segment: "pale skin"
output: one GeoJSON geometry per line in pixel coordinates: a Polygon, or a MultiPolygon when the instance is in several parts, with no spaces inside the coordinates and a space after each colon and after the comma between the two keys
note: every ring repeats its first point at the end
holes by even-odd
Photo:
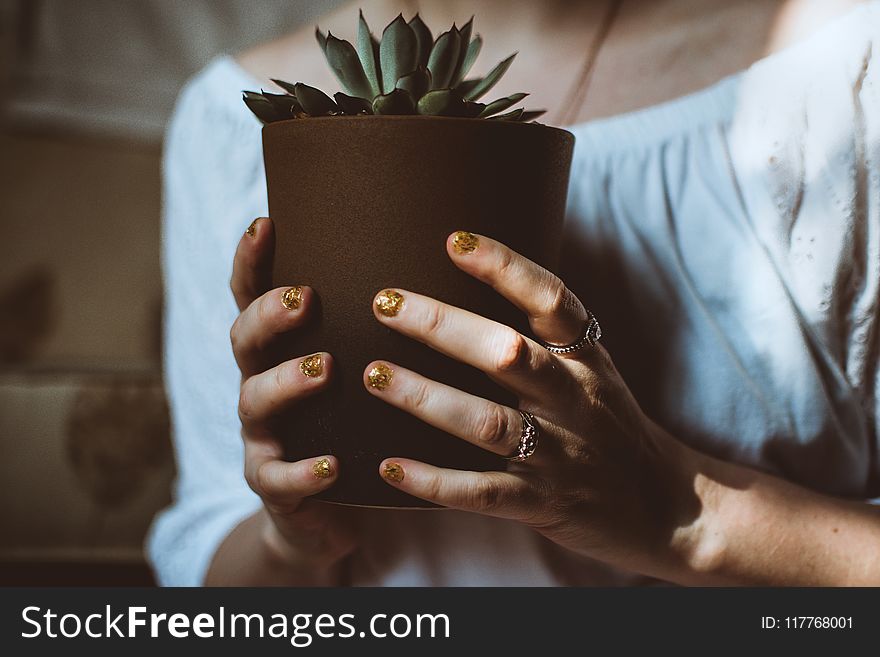
{"type": "MultiPolygon", "coordinates": [[[[376,473],[390,485],[443,506],[518,521],[567,549],[623,569],[682,584],[880,585],[880,509],[867,504],[825,496],[751,469],[718,460],[691,449],[646,417],[600,344],[571,355],[554,356],[534,340],[566,344],[579,336],[586,318],[584,305],[559,278],[485,235],[478,235],[475,251],[457,252],[451,234],[445,246],[451,264],[495,289],[528,316],[531,336],[403,288],[401,310],[391,317],[374,310],[377,322],[483,371],[517,396],[520,408],[534,414],[542,431],[538,450],[530,459],[503,472],[483,473],[448,470],[389,454],[376,473]],[[402,477],[385,477],[389,463],[402,477]]],[[[243,377],[239,410],[245,447],[245,479],[264,501],[264,508],[234,529],[217,551],[206,578],[208,584],[332,585],[345,583],[344,558],[357,549],[356,512],[308,499],[346,475],[330,454],[287,464],[271,428],[274,414],[319,393],[333,378],[333,355],[322,353],[323,370],[319,376],[304,376],[300,367],[303,357],[277,364],[266,356],[275,338],[308,322],[316,293],[304,286],[298,308],[286,308],[281,297],[292,284],[270,290],[274,235],[271,219],[262,218],[242,238],[236,253],[231,286],[241,314],[232,328],[232,346],[243,377]],[[316,477],[314,465],[326,458],[330,476],[316,477]]],[[[506,457],[516,452],[521,426],[519,411],[471,396],[387,361],[375,361],[364,369],[364,385],[373,395],[467,441],[506,457]],[[392,383],[382,390],[369,385],[368,373],[379,363],[393,369],[392,383]]],[[[780,26],[765,47],[748,49],[731,29],[716,47],[739,55],[738,67],[794,40],[854,2],[709,3],[702,23],[685,10],[699,5],[682,0],[662,3],[671,22],[679,11],[697,41],[718,27],[712,19],[720,5],[728,12],[762,7],[780,26]]],[[[257,76],[304,47],[304,33],[245,55],[240,61],[257,76]]],[[[463,2],[421,3],[422,14],[433,24],[467,10],[463,2]]],[[[503,24],[511,3],[480,2],[480,21],[503,24]]],[[[644,89],[615,103],[608,114],[666,98],[644,89]]],[[[689,91],[685,75],[670,75],[669,98],[689,91]]],[[[394,16],[400,3],[376,3],[377,22],[394,16]]],[[[600,107],[579,109],[578,120],[606,112],[600,107]]],[[[551,115],[563,111],[552,105],[552,89],[543,97],[551,115]]],[[[626,51],[624,35],[607,45],[626,51]]],[[[631,19],[631,30],[639,30],[638,12],[631,19]]],[[[528,80],[514,80],[514,85],[529,89],[528,80]]],[[[512,31],[528,28],[513,19],[512,31]]],[[[606,75],[596,68],[594,82],[606,75]]],[[[288,76],[306,79],[308,71],[288,76]]],[[[574,31],[558,36],[563,43],[574,31]]],[[[660,44],[655,59],[666,52],[660,44]]]]}

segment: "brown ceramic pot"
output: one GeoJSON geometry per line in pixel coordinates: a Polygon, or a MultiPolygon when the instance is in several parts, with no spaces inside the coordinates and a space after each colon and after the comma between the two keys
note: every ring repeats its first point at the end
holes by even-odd
{"type": "Polygon", "coordinates": [[[383,358],[470,393],[515,406],[515,398],[480,372],[448,358],[379,324],[370,308],[375,294],[387,286],[415,291],[528,331],[523,315],[490,288],[458,270],[446,255],[445,240],[452,231],[466,230],[491,236],[551,270],[557,265],[574,137],[566,131],[540,125],[469,119],[408,116],[303,118],[272,123],[262,129],[270,214],[278,234],[273,278],[276,285],[309,284],[320,298],[318,311],[307,327],[290,334],[279,355],[288,358],[325,350],[334,356],[335,380],[329,389],[299,404],[282,419],[286,458],[294,460],[330,453],[340,458],[340,479],[320,499],[349,504],[386,507],[433,507],[384,483],[377,473],[381,459],[393,456],[410,457],[445,467],[475,470],[503,469],[505,461],[458,438],[446,434],[381,401],[363,389],[363,371],[370,361],[383,358]]]}

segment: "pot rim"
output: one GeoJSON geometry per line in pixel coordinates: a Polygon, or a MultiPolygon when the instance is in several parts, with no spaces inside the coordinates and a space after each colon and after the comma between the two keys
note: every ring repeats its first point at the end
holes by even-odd
{"type": "MultiPolygon", "coordinates": [[[[541,129],[569,135],[573,138],[573,134],[567,129],[534,122],[526,122],[500,121],[483,118],[410,115],[330,115],[326,116],[309,117],[285,119],[268,123],[263,126],[263,131],[276,129],[282,127],[291,127],[295,125],[307,125],[313,122],[324,123],[331,122],[338,123],[361,122],[370,121],[379,123],[398,122],[423,122],[430,123],[441,122],[477,125],[508,126],[500,129],[517,129],[523,128],[532,129],[541,129]]],[[[489,129],[499,129],[496,126],[489,129]]]]}

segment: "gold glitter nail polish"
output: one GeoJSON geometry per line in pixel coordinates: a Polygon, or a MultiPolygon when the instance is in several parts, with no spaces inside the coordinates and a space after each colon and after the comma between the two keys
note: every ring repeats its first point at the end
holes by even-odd
{"type": "Polygon", "coordinates": [[[383,476],[388,480],[397,483],[403,481],[405,474],[403,468],[400,464],[392,462],[385,465],[383,472],[383,476]]]}
{"type": "Polygon", "coordinates": [[[458,231],[453,238],[453,248],[456,253],[462,255],[469,254],[476,250],[479,244],[479,239],[477,235],[466,231],[458,231]]]}
{"type": "Polygon", "coordinates": [[[393,377],[393,370],[388,366],[384,364],[379,364],[370,370],[368,374],[368,380],[370,387],[380,390],[385,390],[391,385],[393,377]]]}
{"type": "Polygon", "coordinates": [[[256,225],[258,220],[254,220],[249,226],[246,231],[247,235],[251,236],[249,237],[254,237],[256,232],[256,225]]]}
{"type": "Polygon", "coordinates": [[[387,317],[392,317],[397,315],[403,306],[404,298],[401,294],[394,290],[390,289],[386,289],[379,294],[375,299],[375,303],[379,313],[387,317]]]}
{"type": "Polygon", "coordinates": [[[321,458],[314,463],[312,470],[315,477],[321,479],[330,477],[332,473],[331,465],[329,459],[325,458],[321,458]]]}
{"type": "Polygon", "coordinates": [[[302,303],[303,290],[301,286],[296,286],[290,288],[283,293],[281,300],[283,306],[289,310],[294,310],[299,308],[302,303]]]}
{"type": "Polygon", "coordinates": [[[304,376],[313,378],[321,376],[323,372],[323,360],[321,354],[315,354],[303,359],[300,364],[300,369],[304,376]]]}

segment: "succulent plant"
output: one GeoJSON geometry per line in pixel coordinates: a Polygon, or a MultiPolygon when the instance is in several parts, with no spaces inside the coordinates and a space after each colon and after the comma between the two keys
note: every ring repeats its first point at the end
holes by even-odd
{"type": "Polygon", "coordinates": [[[408,23],[400,14],[385,28],[380,41],[373,36],[361,11],[359,21],[357,46],[316,28],[316,38],[331,68],[344,89],[330,97],[320,90],[300,82],[295,84],[272,79],[285,94],[245,91],[243,101],[264,124],[294,118],[343,115],[417,115],[461,117],[524,122],[531,121],[545,112],[511,108],[528,95],[519,93],[486,103],[478,102],[503,76],[515,57],[515,53],[498,64],[485,77],[465,79],[480,51],[483,42],[479,34],[471,38],[473,18],[460,28],[454,25],[434,39],[430,30],[417,13],[408,23]]]}

